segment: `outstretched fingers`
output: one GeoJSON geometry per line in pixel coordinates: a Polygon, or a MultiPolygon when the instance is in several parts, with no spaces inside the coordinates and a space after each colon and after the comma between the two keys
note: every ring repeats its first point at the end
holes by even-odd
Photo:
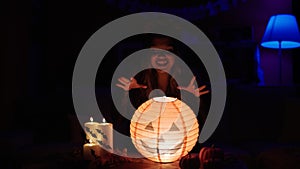
{"type": "Polygon", "coordinates": [[[125,85],[126,84],[130,83],[130,80],[124,77],[120,77],[119,79],[118,77],[118,81],[123,84],[125,85]]]}
{"type": "Polygon", "coordinates": [[[130,84],[131,84],[130,80],[124,77],[120,77],[119,79],[118,77],[118,82],[120,82],[116,84],[116,86],[121,88],[126,91],[129,91],[130,89],[130,84]]]}
{"type": "Polygon", "coordinates": [[[128,91],[132,89],[139,88],[144,88],[144,89],[148,87],[144,85],[142,85],[137,83],[136,79],[132,78],[131,77],[129,81],[129,79],[124,77],[120,77],[119,79],[118,77],[118,82],[120,82],[116,84],[116,86],[121,88],[126,91],[128,91]]]}
{"type": "Polygon", "coordinates": [[[194,90],[196,91],[194,92],[195,96],[199,97],[199,96],[209,93],[209,90],[204,90],[206,87],[206,85],[204,85],[200,87],[194,90]]]}

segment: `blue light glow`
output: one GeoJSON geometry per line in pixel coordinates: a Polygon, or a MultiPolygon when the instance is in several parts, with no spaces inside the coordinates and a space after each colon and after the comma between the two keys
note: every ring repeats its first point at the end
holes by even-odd
{"type": "Polygon", "coordinates": [[[284,49],[295,48],[300,47],[300,36],[298,26],[296,20],[296,19],[293,15],[287,14],[281,14],[279,15],[275,15],[271,17],[266,28],[261,44],[261,46],[268,48],[272,48],[279,49],[279,48],[284,49]]]}

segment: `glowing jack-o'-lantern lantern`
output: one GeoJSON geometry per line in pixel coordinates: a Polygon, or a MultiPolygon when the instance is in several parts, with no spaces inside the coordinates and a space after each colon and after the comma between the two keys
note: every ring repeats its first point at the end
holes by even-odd
{"type": "Polygon", "coordinates": [[[198,138],[199,128],[198,122],[194,113],[188,105],[178,99],[170,97],[155,97],[142,104],[135,112],[131,120],[130,130],[132,141],[139,152],[145,157],[156,162],[173,162],[186,155],[195,145],[198,138]]]}

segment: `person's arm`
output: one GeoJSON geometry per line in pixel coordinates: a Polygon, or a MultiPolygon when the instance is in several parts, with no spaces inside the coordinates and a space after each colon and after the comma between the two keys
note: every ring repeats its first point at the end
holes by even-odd
{"type": "Polygon", "coordinates": [[[210,92],[209,88],[205,85],[203,85],[198,88],[197,89],[195,83],[196,79],[197,78],[193,77],[190,82],[186,87],[178,86],[177,88],[182,91],[181,92],[182,97],[187,104],[189,105],[192,110],[196,113],[200,129],[202,128],[205,122],[206,118],[210,105],[210,96],[209,92],[210,92]]]}

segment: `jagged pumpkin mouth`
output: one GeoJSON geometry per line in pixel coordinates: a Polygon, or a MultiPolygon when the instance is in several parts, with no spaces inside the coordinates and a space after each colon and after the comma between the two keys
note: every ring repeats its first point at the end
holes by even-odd
{"type": "MultiPolygon", "coordinates": [[[[157,154],[162,154],[160,155],[167,154],[174,154],[179,150],[181,149],[183,142],[179,142],[181,143],[174,145],[176,146],[171,146],[174,148],[168,147],[165,149],[160,148],[156,147],[152,147],[148,145],[145,141],[141,140],[140,141],[141,145],[150,153],[157,154]]],[[[163,141],[160,141],[160,143],[163,143],[163,141]]]]}

